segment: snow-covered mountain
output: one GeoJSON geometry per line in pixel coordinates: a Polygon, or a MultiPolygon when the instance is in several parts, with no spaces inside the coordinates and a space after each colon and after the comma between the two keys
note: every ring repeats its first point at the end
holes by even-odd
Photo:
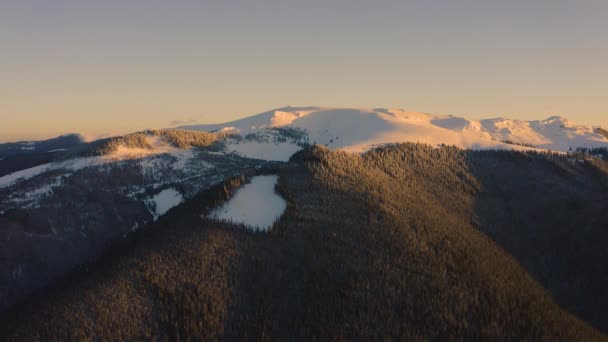
{"type": "Polygon", "coordinates": [[[180,130],[145,131],[91,142],[83,142],[77,138],[59,140],[63,145],[40,142],[5,144],[0,164],[5,170],[0,177],[0,258],[6,261],[0,267],[0,297],[0,309],[77,265],[95,258],[105,245],[158,219],[173,207],[222,182],[229,177],[252,174],[287,166],[273,161],[285,161],[308,144],[317,144],[353,152],[361,152],[382,144],[398,142],[420,142],[435,146],[443,144],[473,149],[549,149],[563,151],[580,147],[608,147],[608,132],[591,127],[577,126],[560,117],[530,122],[504,119],[474,120],[389,109],[345,109],[310,107],[288,107],[270,111],[229,123],[213,125],[185,126],[180,130]],[[22,254],[23,246],[39,251],[36,255],[22,254]],[[211,134],[199,131],[219,132],[211,134]]]}
{"type": "MultiPolygon", "coordinates": [[[[358,109],[307,107],[285,107],[223,124],[181,126],[180,129],[221,132],[231,132],[243,135],[259,134],[270,129],[287,127],[305,131],[309,142],[354,152],[361,152],[381,144],[397,142],[420,142],[436,146],[442,144],[458,146],[471,149],[514,149],[518,150],[536,148],[565,152],[578,147],[594,148],[599,147],[608,147],[608,137],[598,128],[576,125],[561,117],[551,117],[545,120],[525,121],[499,118],[482,120],[471,120],[463,118],[405,111],[398,109],[358,109]]],[[[229,145],[235,152],[254,157],[259,154],[273,157],[272,149],[278,159],[284,159],[284,155],[297,149],[293,143],[288,148],[284,144],[251,142],[253,143],[229,145]]]]}
{"type": "Polygon", "coordinates": [[[503,140],[509,140],[517,142],[521,142],[539,147],[545,149],[549,149],[559,151],[568,151],[570,148],[575,149],[579,147],[591,148],[604,147],[608,147],[608,137],[601,133],[601,129],[597,127],[578,125],[563,117],[554,116],[544,120],[528,121],[501,119],[503,118],[482,120],[480,122],[482,130],[490,134],[492,138],[503,140]]]}
{"type": "Polygon", "coordinates": [[[265,167],[274,164],[259,160],[248,159],[216,150],[211,142],[203,143],[209,135],[197,132],[144,132],[83,145],[63,152],[63,156],[46,163],[23,169],[0,177],[0,260],[0,310],[76,266],[93,260],[109,244],[157,220],[172,208],[230,177],[254,174],[265,167]]]}

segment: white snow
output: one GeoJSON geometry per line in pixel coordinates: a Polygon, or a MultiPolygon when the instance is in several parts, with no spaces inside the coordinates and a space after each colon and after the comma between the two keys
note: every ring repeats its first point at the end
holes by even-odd
{"type": "MultiPolygon", "coordinates": [[[[174,169],[179,170],[184,169],[186,165],[194,156],[194,150],[190,148],[191,149],[180,150],[172,152],[171,155],[175,156],[177,159],[173,166],[174,169]]],[[[205,163],[208,168],[212,167],[212,165],[207,163],[205,163]]]]}
{"type": "Polygon", "coordinates": [[[233,198],[227,203],[211,212],[209,217],[214,219],[230,221],[236,223],[246,224],[256,230],[268,231],[282,214],[287,206],[285,200],[278,195],[274,190],[278,180],[278,176],[273,175],[271,176],[258,176],[251,179],[251,183],[245,185],[237,191],[233,198]]]}
{"type": "Polygon", "coordinates": [[[566,152],[571,148],[584,147],[591,148],[608,146],[608,140],[596,131],[595,127],[587,126],[575,125],[566,118],[554,116],[544,120],[528,121],[501,119],[491,119],[479,121],[483,130],[489,134],[494,138],[500,140],[510,140],[518,142],[523,142],[534,145],[540,148],[566,152]]]}
{"type": "Polygon", "coordinates": [[[52,194],[54,189],[62,185],[62,177],[55,177],[55,179],[51,182],[29,191],[25,193],[13,193],[10,197],[12,203],[29,203],[22,207],[25,208],[37,208],[39,203],[40,199],[49,195],[52,194]]]}
{"type": "Polygon", "coordinates": [[[63,151],[67,151],[67,149],[63,148],[59,149],[55,149],[47,151],[49,153],[59,152],[63,151]]]}
{"type": "Polygon", "coordinates": [[[183,129],[208,131],[231,132],[244,134],[274,127],[282,127],[291,124],[296,120],[320,109],[320,107],[303,107],[299,108],[293,107],[288,107],[280,109],[273,110],[227,123],[222,124],[200,125],[182,126],[176,128],[183,129]]]}
{"type": "Polygon", "coordinates": [[[180,192],[172,188],[170,188],[161,191],[152,198],[152,203],[156,204],[154,207],[155,209],[153,213],[155,219],[164,214],[172,208],[178,205],[182,202],[183,198],[180,192]]]}
{"type": "MultiPolygon", "coordinates": [[[[308,107],[285,107],[224,124],[185,126],[180,128],[187,129],[209,131],[218,131],[227,130],[243,134],[261,132],[272,127],[292,127],[307,130],[309,142],[326,145],[332,148],[355,152],[363,152],[375,146],[397,142],[419,142],[435,146],[443,144],[472,149],[489,149],[530,150],[534,148],[503,143],[504,140],[532,145],[539,149],[548,149],[565,152],[576,147],[608,147],[608,140],[592,127],[574,125],[564,118],[558,117],[551,117],[545,120],[525,121],[506,119],[470,120],[463,118],[404,111],[399,109],[351,109],[308,107]]],[[[277,144],[256,142],[245,142],[237,145],[228,145],[228,149],[246,156],[270,160],[288,160],[288,153],[294,153],[299,149],[296,145],[288,143],[277,144]]]]}
{"type": "Polygon", "coordinates": [[[0,188],[8,186],[13,184],[19,180],[22,180],[31,178],[46,171],[50,168],[51,164],[45,164],[16,172],[0,177],[0,188]]]}
{"type": "Polygon", "coordinates": [[[68,160],[63,162],[53,163],[52,165],[52,169],[65,169],[73,171],[77,171],[83,169],[87,167],[99,165],[103,164],[110,161],[102,157],[87,157],[83,158],[77,158],[68,160]]]}
{"type": "Polygon", "coordinates": [[[19,181],[29,179],[48,171],[64,169],[71,171],[76,171],[90,166],[99,165],[109,161],[104,159],[103,157],[87,157],[83,158],[78,158],[70,159],[65,161],[49,163],[23,170],[0,177],[0,188],[12,185],[19,181]]]}

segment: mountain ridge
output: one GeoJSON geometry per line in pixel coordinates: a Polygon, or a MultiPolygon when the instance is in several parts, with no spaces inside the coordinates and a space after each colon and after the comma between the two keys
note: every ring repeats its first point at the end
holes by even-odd
{"type": "Polygon", "coordinates": [[[452,145],[472,149],[513,149],[520,150],[524,147],[565,152],[581,147],[588,148],[608,147],[608,137],[601,133],[599,126],[577,125],[564,116],[551,116],[545,119],[527,121],[503,117],[475,120],[449,115],[438,115],[399,109],[379,108],[370,109],[319,107],[312,106],[302,107],[288,107],[275,108],[265,112],[240,119],[218,124],[190,125],[180,126],[176,128],[190,130],[230,132],[244,134],[280,127],[292,127],[307,130],[310,140],[332,147],[354,152],[362,152],[380,144],[396,142],[421,142],[433,145],[452,145]],[[335,141],[345,138],[350,140],[342,143],[335,141]],[[351,139],[346,135],[354,135],[351,139]]]}

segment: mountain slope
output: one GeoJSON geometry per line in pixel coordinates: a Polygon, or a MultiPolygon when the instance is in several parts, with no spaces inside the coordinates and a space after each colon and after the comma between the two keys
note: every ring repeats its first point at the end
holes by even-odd
{"type": "Polygon", "coordinates": [[[608,333],[608,317],[605,312],[608,302],[608,272],[608,221],[608,163],[600,160],[590,159],[583,163],[575,162],[566,157],[539,158],[538,156],[504,152],[476,151],[469,156],[469,170],[481,186],[475,200],[476,226],[518,260],[552,295],[560,305],[608,333]]]}
{"type": "Polygon", "coordinates": [[[0,144],[0,159],[20,154],[29,153],[52,153],[71,148],[83,142],[82,137],[75,134],[69,134],[46,140],[40,141],[24,141],[12,143],[4,143],[0,144]]]}
{"type": "Polygon", "coordinates": [[[54,279],[80,265],[93,260],[110,245],[160,217],[171,208],[231,176],[252,173],[270,163],[260,160],[245,159],[234,155],[217,153],[222,135],[199,132],[169,131],[142,132],[86,144],[66,151],[61,159],[0,177],[0,311],[32,292],[45,286],[54,279]]]}
{"type": "Polygon", "coordinates": [[[508,140],[530,144],[541,148],[562,151],[574,150],[579,147],[592,148],[608,146],[608,139],[604,136],[595,128],[587,126],[576,125],[567,119],[562,117],[551,117],[545,120],[529,121],[499,119],[481,120],[480,123],[484,131],[489,133],[493,138],[501,140],[508,140]]]}
{"type": "MultiPolygon", "coordinates": [[[[0,326],[4,340],[115,338],[123,339],[180,339],[201,336],[217,339],[375,340],[380,339],[429,340],[607,340],[604,336],[556,305],[549,293],[539,285],[513,257],[482,233],[477,225],[476,199],[485,186],[471,169],[471,160],[497,160],[477,165],[490,174],[505,165],[496,156],[450,148],[435,148],[417,145],[397,145],[355,155],[316,147],[297,154],[289,165],[280,170],[280,193],[289,201],[287,212],[268,234],[255,233],[234,225],[210,221],[202,216],[238,182],[222,185],[181,205],[142,232],[149,232],[120,252],[110,253],[96,266],[75,275],[9,316],[0,326]]],[[[550,169],[547,178],[562,177],[563,168],[552,168],[552,163],[566,158],[546,155],[508,153],[507,161],[528,168],[527,157],[550,169]]],[[[576,177],[588,178],[593,169],[587,163],[569,171],[576,177]]],[[[581,216],[582,224],[591,224],[594,219],[581,216]]],[[[571,186],[563,186],[558,191],[566,196],[571,186]]],[[[601,186],[592,191],[597,195],[607,190],[601,186]]],[[[493,188],[487,188],[494,196],[501,193],[493,188]]]]}

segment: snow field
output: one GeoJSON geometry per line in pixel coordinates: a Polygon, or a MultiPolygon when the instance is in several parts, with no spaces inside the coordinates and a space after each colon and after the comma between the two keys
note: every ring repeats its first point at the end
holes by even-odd
{"type": "Polygon", "coordinates": [[[245,185],[237,191],[233,198],[221,207],[217,208],[209,214],[209,218],[244,224],[256,230],[268,231],[285,210],[287,205],[284,199],[279,196],[275,191],[275,186],[278,180],[278,175],[273,175],[269,176],[257,176],[252,178],[250,183],[245,185]]]}

